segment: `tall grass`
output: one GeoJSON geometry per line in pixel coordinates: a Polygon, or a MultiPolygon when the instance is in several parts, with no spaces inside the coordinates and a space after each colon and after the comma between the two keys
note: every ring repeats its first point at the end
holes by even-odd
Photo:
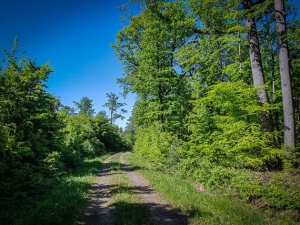
{"type": "Polygon", "coordinates": [[[77,168],[67,173],[62,177],[53,177],[46,180],[47,184],[47,188],[43,194],[25,197],[25,198],[17,202],[7,202],[5,207],[0,213],[0,224],[6,225],[34,225],[32,224],[54,225],[61,224],[66,225],[73,224],[83,216],[83,208],[88,200],[88,190],[91,186],[93,180],[103,161],[108,155],[92,159],[86,160],[77,168]]]}
{"type": "Polygon", "coordinates": [[[126,157],[126,160],[132,167],[137,169],[149,182],[152,187],[156,190],[168,201],[172,202],[174,206],[179,208],[188,216],[191,223],[193,224],[218,225],[222,224],[253,225],[257,225],[276,224],[276,221],[270,218],[266,218],[263,212],[252,207],[237,199],[229,199],[228,197],[200,192],[195,188],[193,184],[166,173],[152,169],[144,168],[145,162],[142,161],[133,153],[126,157]]]}

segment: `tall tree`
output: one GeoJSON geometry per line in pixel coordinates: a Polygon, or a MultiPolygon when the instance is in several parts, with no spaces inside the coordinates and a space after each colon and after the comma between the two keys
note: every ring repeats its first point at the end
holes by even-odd
{"type": "Polygon", "coordinates": [[[170,4],[166,1],[150,1],[146,3],[146,9],[139,15],[132,18],[129,25],[119,32],[116,42],[112,47],[115,49],[115,53],[122,62],[124,66],[125,78],[119,79],[119,82],[125,87],[125,91],[128,90],[137,93],[140,98],[147,106],[148,110],[144,112],[144,117],[153,122],[158,120],[163,130],[178,130],[174,126],[182,129],[182,123],[187,112],[187,108],[190,102],[186,101],[189,95],[189,84],[186,78],[189,73],[180,70],[175,54],[179,46],[183,44],[186,38],[185,31],[175,27],[156,12],[162,7],[166,7],[165,14],[172,15],[178,22],[185,13],[177,9],[174,5],[170,4]]]}
{"type": "MultiPolygon", "coordinates": [[[[179,21],[179,23],[167,14],[162,12],[164,10],[156,10],[157,13],[166,21],[173,24],[177,22],[177,25],[183,28],[188,28],[188,30],[200,35],[199,42],[204,35],[218,35],[223,40],[214,42],[217,44],[215,50],[213,59],[208,59],[209,61],[213,61],[209,67],[213,69],[218,67],[220,68],[233,63],[223,56],[230,54],[228,52],[222,55],[222,51],[226,52],[224,46],[219,45],[224,41],[231,42],[232,38],[225,36],[226,34],[237,33],[243,30],[240,25],[236,25],[236,19],[239,23],[240,17],[234,14],[242,14],[246,15],[246,28],[248,28],[248,34],[249,52],[251,67],[253,82],[253,86],[261,89],[256,93],[262,105],[263,104],[269,103],[267,92],[265,87],[265,80],[262,63],[260,51],[254,12],[253,8],[267,1],[261,0],[254,2],[252,0],[234,1],[204,1],[194,0],[186,2],[190,8],[186,11],[189,16],[190,13],[195,20],[191,20],[188,16],[182,16],[185,22],[179,21]],[[241,9],[236,10],[233,6],[241,4],[242,3],[245,12],[239,12],[241,9]],[[190,22],[193,21],[194,25],[190,22]]],[[[260,116],[263,132],[271,132],[274,130],[272,116],[270,112],[260,112],[260,116]]],[[[215,78],[215,74],[220,77],[219,81],[223,81],[226,80],[226,75],[219,72],[208,70],[210,74],[209,76],[215,78]]],[[[200,58],[202,58],[203,52],[202,50],[200,53],[200,58]]],[[[153,1],[158,5],[159,1],[153,1]]],[[[205,64],[205,60],[200,63],[205,64]]],[[[204,68],[201,64],[199,68],[204,68]]],[[[194,39],[192,42],[195,43],[194,39]]]]}
{"type": "MultiPolygon", "coordinates": [[[[264,86],[265,84],[265,80],[260,51],[260,46],[257,31],[256,22],[255,20],[252,7],[265,1],[259,1],[254,4],[251,0],[243,0],[244,9],[248,10],[248,13],[246,13],[246,27],[249,29],[248,32],[249,54],[250,56],[251,67],[253,79],[253,83],[254,87],[263,88],[257,92],[257,95],[262,104],[269,103],[268,95],[266,90],[264,86]]],[[[273,121],[271,113],[267,112],[260,112],[260,116],[262,125],[263,132],[270,132],[274,131],[273,121]]]]}
{"type": "Polygon", "coordinates": [[[286,14],[283,0],[274,0],[274,4],[276,20],[276,24],[279,46],[279,62],[281,82],[282,94],[283,105],[284,123],[284,143],[285,147],[293,147],[295,144],[295,126],[294,111],[292,93],[290,73],[289,60],[289,54],[288,43],[285,36],[286,34],[286,14]]]}
{"type": "Polygon", "coordinates": [[[74,101],[74,103],[79,111],[79,114],[84,114],[90,116],[90,117],[94,115],[95,114],[95,110],[91,107],[93,107],[92,100],[87,97],[83,97],[79,102],[74,101]]]}
{"type": "Polygon", "coordinates": [[[125,118],[122,114],[127,113],[127,110],[123,109],[125,108],[120,108],[126,105],[126,103],[124,103],[118,102],[119,97],[114,93],[112,91],[111,93],[107,93],[106,95],[108,99],[108,103],[107,101],[103,106],[108,108],[110,112],[110,123],[113,124],[116,120],[120,118],[121,120],[125,118]],[[120,112],[117,111],[120,109],[120,112]]]}
{"type": "Polygon", "coordinates": [[[18,43],[16,38],[14,47],[11,52],[5,51],[4,67],[0,72],[0,116],[1,149],[0,168],[0,196],[10,196],[20,191],[24,193],[33,192],[37,183],[32,181],[37,177],[48,173],[55,165],[55,155],[60,155],[62,148],[62,135],[60,131],[63,126],[61,119],[56,112],[60,104],[58,99],[46,91],[46,83],[51,72],[52,68],[47,64],[38,67],[35,62],[24,56],[19,57],[17,53],[18,47],[18,43]],[[53,156],[54,161],[51,168],[46,160],[53,156]],[[60,154],[52,154],[55,151],[60,154]]]}

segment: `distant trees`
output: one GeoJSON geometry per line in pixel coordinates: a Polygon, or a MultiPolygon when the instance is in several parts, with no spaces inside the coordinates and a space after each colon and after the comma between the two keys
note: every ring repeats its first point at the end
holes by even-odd
{"type": "Polygon", "coordinates": [[[113,124],[116,120],[120,118],[121,120],[125,118],[122,114],[127,113],[127,110],[121,108],[127,104],[125,103],[118,102],[119,97],[114,93],[112,91],[111,93],[107,93],[106,95],[108,99],[108,100],[103,106],[103,107],[107,107],[109,110],[109,115],[110,123],[113,124]],[[117,111],[120,110],[120,112],[117,111]]]}
{"type": "Polygon", "coordinates": [[[63,176],[64,171],[79,166],[84,159],[97,156],[106,152],[130,150],[130,146],[124,138],[118,133],[118,127],[109,123],[108,119],[101,115],[93,116],[94,111],[91,99],[84,97],[78,102],[74,102],[80,112],[76,114],[74,108],[67,106],[61,106],[59,99],[48,93],[46,83],[52,68],[47,64],[39,66],[33,61],[23,55],[18,55],[18,42],[16,38],[12,52],[4,51],[3,66],[0,70],[0,200],[0,212],[5,203],[17,202],[31,195],[36,195],[48,189],[48,178],[63,176]]]}
{"type": "MultiPolygon", "coordinates": [[[[108,116],[106,111],[102,110],[97,113],[97,116],[101,116],[105,118],[109,118],[110,124],[112,124],[118,119],[122,120],[126,117],[122,115],[128,112],[123,108],[121,108],[127,104],[124,102],[122,103],[118,101],[119,98],[115,93],[111,92],[112,93],[107,93],[106,96],[108,100],[103,106],[103,107],[107,107],[109,111],[109,116],[108,116]]],[[[76,110],[78,112],[77,114],[81,115],[85,115],[92,118],[95,113],[95,109],[94,111],[93,106],[92,100],[87,97],[82,97],[79,102],[75,101],[72,102],[75,104],[76,108],[75,108],[68,106],[62,106],[60,107],[60,111],[66,113],[64,114],[72,115],[76,114],[76,110]]]]}
{"type": "Polygon", "coordinates": [[[84,114],[91,117],[92,116],[95,114],[95,110],[91,107],[93,107],[92,100],[87,97],[82,97],[79,102],[74,101],[73,103],[74,103],[79,111],[79,114],[84,114]]]}

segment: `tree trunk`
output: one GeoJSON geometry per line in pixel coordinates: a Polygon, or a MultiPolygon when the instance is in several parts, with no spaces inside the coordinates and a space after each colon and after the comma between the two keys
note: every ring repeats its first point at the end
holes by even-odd
{"type": "Polygon", "coordinates": [[[110,114],[110,124],[113,124],[113,109],[111,109],[110,114]]]}
{"type": "Polygon", "coordinates": [[[284,37],[286,33],[286,23],[285,16],[286,14],[284,10],[284,0],[275,0],[274,3],[275,12],[276,20],[276,25],[277,33],[279,41],[279,62],[281,82],[282,94],[283,103],[284,125],[284,147],[293,147],[295,144],[295,126],[294,113],[292,93],[291,83],[290,78],[289,55],[288,44],[284,37]]]}
{"type": "Polygon", "coordinates": [[[161,89],[161,87],[159,87],[158,95],[159,99],[160,109],[160,114],[159,116],[162,127],[162,130],[164,133],[165,129],[165,118],[164,114],[163,101],[163,95],[161,89]]]}
{"type": "MultiPolygon", "coordinates": [[[[247,18],[246,23],[246,27],[249,28],[248,34],[249,50],[251,66],[252,73],[254,86],[255,87],[259,88],[264,86],[265,84],[263,69],[262,64],[258,38],[256,25],[255,20],[255,19],[251,17],[252,18],[247,18]]],[[[260,119],[262,124],[262,128],[263,132],[270,132],[274,131],[272,117],[270,113],[262,112],[260,114],[260,119]]],[[[262,89],[257,92],[257,95],[262,104],[267,103],[269,103],[267,92],[265,89],[262,89]]],[[[252,3],[251,1],[247,0],[246,0],[242,3],[244,3],[244,8],[247,9],[251,9],[252,3]]]]}

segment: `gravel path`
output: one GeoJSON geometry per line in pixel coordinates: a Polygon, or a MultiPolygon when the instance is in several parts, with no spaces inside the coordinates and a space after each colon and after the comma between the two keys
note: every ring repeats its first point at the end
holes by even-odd
{"type": "MultiPolygon", "coordinates": [[[[142,197],[144,204],[146,204],[149,209],[151,215],[157,225],[187,225],[188,223],[187,217],[181,214],[180,214],[179,210],[172,208],[167,202],[162,199],[156,191],[152,189],[143,177],[138,173],[132,170],[124,160],[124,155],[129,153],[124,153],[120,155],[120,162],[124,171],[131,182],[134,188],[134,192],[138,194],[142,197]]],[[[78,223],[80,225],[94,225],[98,224],[105,225],[110,225],[113,223],[113,219],[110,214],[110,206],[109,204],[111,195],[110,191],[113,186],[110,183],[109,163],[112,156],[105,160],[101,168],[96,177],[90,193],[90,200],[88,205],[85,209],[85,217],[83,221],[78,223]]]]}
{"type": "Polygon", "coordinates": [[[135,193],[140,194],[144,202],[148,206],[151,215],[158,225],[185,225],[189,223],[186,216],[180,214],[179,210],[172,208],[167,202],[162,199],[156,191],[152,189],[143,177],[138,173],[132,170],[125,162],[123,158],[126,153],[120,155],[120,161],[123,167],[123,168],[132,184],[135,188],[135,193]]]}

